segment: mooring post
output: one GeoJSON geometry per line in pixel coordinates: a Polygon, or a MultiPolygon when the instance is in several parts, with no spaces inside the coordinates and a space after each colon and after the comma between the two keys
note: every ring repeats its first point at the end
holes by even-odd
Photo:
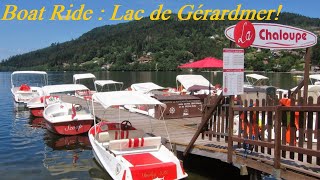
{"type": "Polygon", "coordinates": [[[310,69],[311,53],[311,47],[307,47],[309,48],[306,48],[305,60],[304,77],[304,90],[303,94],[304,100],[304,104],[302,105],[307,105],[308,91],[309,74],[310,69]]]}
{"type": "MultiPolygon", "coordinates": [[[[229,117],[228,138],[228,152],[227,161],[228,163],[232,163],[233,146],[233,141],[232,137],[233,133],[233,123],[234,113],[232,107],[233,109],[234,103],[234,95],[231,95],[229,101],[229,117]]],[[[230,45],[229,43],[230,48],[235,48],[236,44],[234,43],[236,42],[230,41],[230,45]]]]}
{"type": "Polygon", "coordinates": [[[233,109],[232,110],[234,103],[234,95],[232,95],[230,96],[229,107],[229,119],[228,136],[228,154],[227,161],[228,163],[232,163],[233,146],[233,141],[232,137],[233,133],[233,125],[234,121],[233,123],[234,114],[233,109]]]}

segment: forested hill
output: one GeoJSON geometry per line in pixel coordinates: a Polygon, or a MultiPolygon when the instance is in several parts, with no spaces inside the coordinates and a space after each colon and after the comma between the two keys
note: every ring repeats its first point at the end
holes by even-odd
{"type": "MultiPolygon", "coordinates": [[[[187,62],[191,59],[198,59],[209,56],[222,58],[222,49],[228,47],[229,41],[225,38],[224,33],[225,28],[237,22],[231,21],[180,21],[176,18],[172,18],[167,21],[150,21],[148,17],[138,21],[134,21],[113,25],[108,25],[96,28],[84,34],[77,39],[62,43],[52,43],[51,46],[24,54],[14,56],[0,63],[0,70],[97,70],[105,69],[114,70],[175,70],[179,64],[187,62]]],[[[286,66],[281,64],[283,58],[291,57],[290,64],[295,68],[299,68],[300,60],[304,53],[298,51],[295,53],[285,52],[281,53],[276,56],[271,56],[269,51],[256,52],[256,48],[250,48],[246,54],[246,68],[250,69],[259,70],[259,68],[267,68],[272,70],[274,63],[280,63],[280,67],[286,66]],[[252,61],[265,61],[270,60],[267,66],[263,67],[252,61]]],[[[279,20],[275,23],[290,25],[307,29],[319,34],[320,26],[320,19],[316,18],[310,18],[295,14],[289,13],[281,13],[279,20]]],[[[313,49],[313,63],[316,64],[320,63],[320,43],[313,49]]],[[[285,72],[290,67],[279,69],[285,72]]]]}

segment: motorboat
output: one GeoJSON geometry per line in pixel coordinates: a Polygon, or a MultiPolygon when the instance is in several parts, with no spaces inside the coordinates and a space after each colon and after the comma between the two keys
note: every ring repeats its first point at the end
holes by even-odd
{"type": "Polygon", "coordinates": [[[123,85],[123,82],[119,82],[111,80],[98,80],[94,81],[96,91],[99,92],[117,91],[123,90],[122,89],[123,85]]]}
{"type": "Polygon", "coordinates": [[[248,74],[244,75],[246,76],[246,82],[244,83],[244,87],[262,86],[270,86],[270,82],[268,77],[258,74],[248,74]]]}
{"type": "MultiPolygon", "coordinates": [[[[156,84],[152,82],[146,82],[144,83],[135,83],[130,86],[127,90],[133,91],[140,92],[147,95],[152,96],[156,95],[163,94],[169,95],[168,88],[163,87],[156,84]]],[[[154,106],[151,106],[143,104],[144,105],[124,105],[124,108],[130,111],[130,112],[134,112],[142,114],[149,116],[154,117],[155,113],[155,111],[154,106]]]]}
{"type": "MultiPolygon", "coordinates": [[[[130,86],[130,88],[132,91],[136,91],[141,92],[145,94],[148,94],[152,96],[152,95],[161,93],[162,91],[163,93],[165,89],[166,90],[168,90],[168,88],[163,87],[156,84],[152,82],[145,82],[143,83],[135,83],[130,86]]],[[[168,92],[166,91],[164,92],[168,92]]]]}
{"type": "Polygon", "coordinates": [[[261,103],[262,99],[265,99],[270,98],[275,99],[277,95],[278,99],[279,98],[288,93],[288,91],[284,89],[282,89],[272,86],[270,82],[268,77],[258,74],[247,74],[245,75],[246,79],[246,82],[244,82],[244,92],[241,96],[240,94],[242,100],[259,99],[261,103]]]}
{"type": "MultiPolygon", "coordinates": [[[[308,86],[308,97],[312,97],[314,102],[316,102],[318,98],[320,95],[320,74],[311,74],[313,75],[309,75],[309,78],[310,82],[308,86]]],[[[301,93],[303,93],[304,89],[305,88],[301,88],[301,93]]],[[[293,91],[298,87],[295,87],[290,90],[293,91]]]]}
{"type": "Polygon", "coordinates": [[[61,101],[60,96],[58,95],[63,94],[74,95],[77,93],[75,92],[84,91],[89,91],[89,90],[86,86],[79,84],[61,84],[59,85],[51,85],[45,86],[42,88],[43,96],[39,96],[32,99],[27,103],[27,107],[28,107],[32,115],[36,117],[43,117],[43,111],[45,107],[51,104],[56,103],[61,101]]]}
{"type": "Polygon", "coordinates": [[[86,99],[90,99],[91,95],[97,91],[95,87],[96,87],[94,82],[96,81],[96,76],[91,73],[84,73],[82,74],[74,74],[73,77],[73,83],[76,84],[82,84],[89,88],[91,90],[81,91],[76,91],[76,96],[82,98],[86,99]]]}
{"type": "Polygon", "coordinates": [[[203,95],[203,94],[207,95],[216,93],[215,92],[215,86],[214,86],[205,78],[201,75],[178,75],[176,78],[176,83],[178,91],[184,94],[203,95]]]}
{"type": "Polygon", "coordinates": [[[30,100],[35,97],[41,96],[42,95],[42,91],[41,87],[47,85],[48,83],[48,76],[46,72],[40,71],[16,71],[11,74],[11,92],[13,96],[15,102],[24,106],[30,100]]]}
{"type": "Polygon", "coordinates": [[[85,133],[90,129],[93,123],[93,117],[89,109],[78,104],[74,104],[62,102],[58,103],[55,103],[50,105],[45,108],[43,112],[43,116],[45,120],[46,126],[48,130],[54,133],[64,135],[75,135],[85,133]]]}
{"type": "MultiPolygon", "coordinates": [[[[119,180],[140,179],[138,180],[149,179],[181,179],[189,176],[184,171],[179,159],[161,143],[161,137],[146,137],[144,131],[134,128],[130,121],[126,120],[121,122],[116,118],[107,122],[103,121],[97,124],[95,118],[95,125],[90,129],[88,134],[95,158],[98,162],[109,174],[114,179],[119,180]]],[[[165,109],[166,105],[151,97],[140,92],[130,91],[118,91],[116,92],[111,92],[95,93],[92,98],[92,103],[94,101],[99,103],[106,109],[113,107],[111,106],[130,105],[160,105],[165,109]]],[[[94,107],[93,109],[93,114],[95,114],[94,107]]]]}

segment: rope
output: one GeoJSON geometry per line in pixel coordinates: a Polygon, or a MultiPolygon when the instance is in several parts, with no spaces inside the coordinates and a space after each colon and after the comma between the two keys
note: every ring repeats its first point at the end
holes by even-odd
{"type": "Polygon", "coordinates": [[[173,147],[171,141],[170,135],[167,128],[166,122],[163,116],[163,115],[165,111],[165,107],[163,111],[162,111],[160,107],[160,111],[161,115],[159,119],[160,120],[162,120],[164,122],[165,128],[167,135],[168,141],[169,139],[169,143],[171,150],[172,151],[173,151],[173,147]]]}

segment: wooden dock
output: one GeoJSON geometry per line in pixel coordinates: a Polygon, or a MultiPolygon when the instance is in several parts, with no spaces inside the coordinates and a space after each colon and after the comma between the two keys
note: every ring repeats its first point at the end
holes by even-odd
{"type": "MultiPolygon", "coordinates": [[[[228,139],[227,116],[212,117],[210,123],[209,129],[202,131],[201,136],[195,136],[199,128],[202,121],[202,117],[192,118],[171,119],[165,120],[159,120],[137,113],[131,113],[125,110],[121,110],[116,108],[110,108],[106,111],[100,104],[94,103],[95,115],[99,120],[118,121],[129,120],[135,128],[144,130],[146,133],[150,133],[170,140],[173,146],[173,150],[184,152],[188,149],[189,153],[193,154],[221,160],[221,161],[228,162],[228,152],[232,154],[232,164],[238,167],[242,165],[270,174],[276,175],[279,174],[279,177],[286,179],[320,179],[320,167],[317,163],[317,157],[319,158],[320,151],[317,148],[317,143],[312,143],[313,152],[318,153],[311,157],[311,164],[310,161],[310,155],[304,154],[302,156],[303,161],[301,161],[301,153],[294,153],[294,157],[290,151],[282,151],[282,157],[280,160],[280,168],[275,169],[275,149],[270,147],[274,147],[274,142],[266,143],[260,140],[259,149],[257,145],[252,152],[239,147],[241,140],[236,141],[232,140],[232,151],[228,150],[228,139]],[[197,137],[190,150],[188,148],[191,142],[194,137],[197,137]]],[[[91,105],[91,101],[87,101],[73,96],[62,95],[61,97],[62,101],[81,105],[84,107],[91,105]]],[[[303,148],[310,148],[310,143],[303,143],[303,148]]]]}

